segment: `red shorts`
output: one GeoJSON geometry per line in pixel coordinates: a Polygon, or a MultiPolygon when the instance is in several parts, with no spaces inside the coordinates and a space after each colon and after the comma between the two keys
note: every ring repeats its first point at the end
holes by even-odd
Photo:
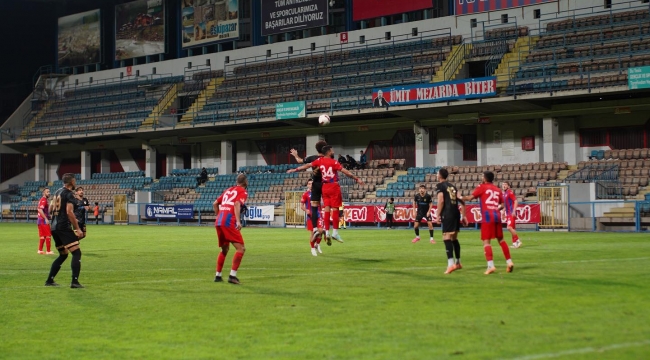
{"type": "Polygon", "coordinates": [[[503,231],[501,223],[481,223],[481,240],[488,240],[497,239],[499,240],[503,239],[503,231]]]}
{"type": "Polygon", "coordinates": [[[39,237],[51,237],[51,230],[49,225],[43,224],[39,224],[38,227],[39,237]]]}
{"type": "Polygon", "coordinates": [[[335,208],[337,210],[342,204],[342,198],[340,185],[337,183],[324,183],[322,186],[322,193],[323,203],[325,207],[335,208]]]}
{"type": "Polygon", "coordinates": [[[244,244],[244,241],[240,231],[234,228],[220,226],[216,226],[216,230],[218,238],[219,247],[222,247],[231,243],[237,243],[244,244]]]}
{"type": "Polygon", "coordinates": [[[516,229],[516,223],[514,215],[509,215],[511,216],[506,216],[506,223],[507,227],[509,227],[513,229],[516,229]]]}
{"type": "MultiPolygon", "coordinates": [[[[313,226],[311,220],[312,219],[307,218],[307,230],[311,232],[312,230],[313,232],[313,226]]],[[[323,218],[321,216],[318,220],[318,222],[317,226],[322,229],[324,226],[323,218]]]]}

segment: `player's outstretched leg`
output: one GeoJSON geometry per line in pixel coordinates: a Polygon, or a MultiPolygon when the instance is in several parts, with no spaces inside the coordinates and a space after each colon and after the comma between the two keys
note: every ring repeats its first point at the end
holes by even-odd
{"type": "Polygon", "coordinates": [[[505,258],[506,258],[507,266],[507,272],[509,273],[513,271],[514,269],[514,264],[511,258],[509,249],[507,243],[502,239],[498,241],[500,245],[505,258]]]}
{"type": "Polygon", "coordinates": [[[233,257],[232,265],[230,275],[228,281],[229,283],[237,285],[241,283],[237,277],[237,272],[240,265],[245,252],[245,248],[243,244],[239,243],[233,243],[234,248],[235,246],[236,252],[233,257]]]}
{"type": "Polygon", "coordinates": [[[489,240],[484,240],[483,243],[484,248],[484,252],[487,262],[487,269],[485,273],[485,275],[493,274],[496,270],[493,260],[493,253],[491,245],[489,240]]]}
{"type": "Polygon", "coordinates": [[[432,244],[436,244],[436,243],[434,239],[434,232],[433,225],[431,222],[427,225],[429,226],[430,239],[430,243],[432,244]]]}
{"type": "Polygon", "coordinates": [[[445,247],[448,262],[448,266],[447,269],[444,274],[450,274],[457,269],[456,268],[456,267],[453,254],[454,251],[452,241],[451,239],[443,239],[443,240],[445,247]]]}
{"type": "Polygon", "coordinates": [[[58,257],[53,261],[50,272],[47,279],[45,283],[45,286],[60,286],[54,280],[60,269],[62,265],[66,260],[69,254],[60,252],[59,257],[58,257]]]}
{"type": "Polygon", "coordinates": [[[458,270],[462,269],[462,266],[460,258],[460,249],[461,249],[459,241],[457,239],[453,239],[452,242],[453,247],[456,260],[455,262],[456,268],[456,270],[458,270]]]}
{"type": "Polygon", "coordinates": [[[229,245],[226,245],[222,247],[220,252],[217,258],[216,273],[215,279],[214,282],[223,282],[222,273],[222,271],[225,261],[227,255],[229,250],[229,245]]]}
{"type": "Polygon", "coordinates": [[[414,225],[414,231],[416,236],[415,237],[412,241],[412,243],[416,243],[416,242],[420,241],[419,229],[419,225],[418,222],[415,222],[414,225]]]}
{"type": "Polygon", "coordinates": [[[80,249],[76,248],[72,253],[72,259],[71,263],[72,275],[71,288],[84,288],[84,286],[79,283],[79,278],[81,267],[81,258],[82,254],[80,249]]]}

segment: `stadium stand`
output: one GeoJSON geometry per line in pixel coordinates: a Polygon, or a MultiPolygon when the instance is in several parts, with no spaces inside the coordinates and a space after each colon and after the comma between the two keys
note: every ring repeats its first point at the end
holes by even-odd
{"type": "Polygon", "coordinates": [[[310,100],[307,111],[314,111],[368,108],[373,107],[369,92],[375,86],[400,84],[404,85],[429,82],[448,55],[452,45],[459,44],[463,38],[449,35],[430,39],[362,49],[321,54],[240,66],[233,69],[233,74],[225,79],[214,94],[194,117],[184,117],[185,121],[196,123],[227,121],[241,119],[274,116],[276,102],[310,100]]]}
{"type": "Polygon", "coordinates": [[[60,95],[49,100],[22,133],[22,138],[34,138],[53,137],[59,135],[102,133],[111,131],[134,130],[138,128],[149,115],[170,87],[175,84],[183,81],[183,76],[170,76],[164,77],[120,81],[116,83],[81,86],[75,89],[62,91],[60,95]]]}
{"type": "Polygon", "coordinates": [[[520,66],[517,61],[513,66],[518,66],[515,77],[506,88],[509,95],[521,93],[543,92],[609,86],[627,85],[627,74],[624,70],[630,67],[650,65],[650,26],[648,22],[649,14],[648,10],[635,10],[626,12],[581,17],[549,22],[533,48],[520,66]]]}

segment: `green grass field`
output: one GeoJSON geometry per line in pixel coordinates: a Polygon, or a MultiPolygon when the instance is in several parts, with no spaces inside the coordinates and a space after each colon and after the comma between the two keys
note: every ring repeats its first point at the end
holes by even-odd
{"type": "MultiPolygon", "coordinates": [[[[4,224],[0,225],[0,358],[46,359],[50,358],[135,359],[183,358],[188,359],[276,358],[307,359],[534,359],[557,358],[586,359],[641,359],[650,357],[650,265],[650,240],[647,234],[523,233],[524,248],[513,250],[516,272],[507,275],[501,249],[493,245],[498,273],[484,276],[485,263],[478,232],[461,232],[464,269],[445,276],[446,258],[442,242],[411,244],[412,230],[342,230],[346,244],[323,245],[324,254],[314,258],[310,253],[305,229],[243,229],[248,248],[238,275],[242,286],[213,282],[217,245],[213,227],[139,226],[89,226],[89,238],[82,240],[82,289],[69,289],[69,259],[57,277],[60,288],[43,287],[53,256],[37,255],[36,224],[4,224]]],[[[225,274],[230,270],[232,252],[226,261],[225,274]]]]}

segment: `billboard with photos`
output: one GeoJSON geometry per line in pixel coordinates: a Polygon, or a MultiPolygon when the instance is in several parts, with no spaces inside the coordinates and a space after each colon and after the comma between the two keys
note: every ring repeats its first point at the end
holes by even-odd
{"type": "Polygon", "coordinates": [[[58,18],[58,67],[71,67],[97,63],[101,62],[101,18],[100,9],[93,10],[58,18]]]}
{"type": "Polygon", "coordinates": [[[165,52],[165,27],[164,4],[164,0],[137,0],[116,6],[115,13],[115,60],[120,60],[151,55],[160,54],[165,52]]]}
{"type": "Polygon", "coordinates": [[[231,41],[239,38],[239,0],[181,0],[182,32],[182,43],[184,48],[192,47],[220,41],[231,41]]]}

